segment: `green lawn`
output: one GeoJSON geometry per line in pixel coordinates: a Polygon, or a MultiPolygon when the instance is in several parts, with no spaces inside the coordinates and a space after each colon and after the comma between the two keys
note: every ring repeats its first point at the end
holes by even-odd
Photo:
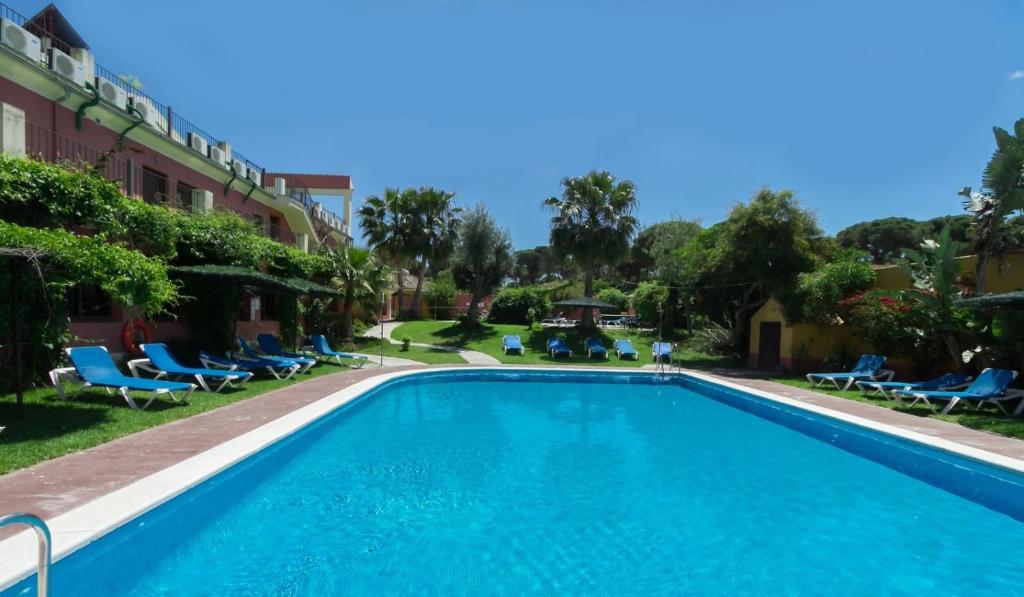
{"type": "MultiPolygon", "coordinates": [[[[407,351],[403,351],[400,345],[384,342],[384,356],[404,358],[428,364],[463,364],[467,363],[462,357],[455,353],[427,347],[410,346],[407,351]]],[[[373,357],[379,356],[381,344],[378,339],[366,338],[356,339],[356,344],[348,348],[357,352],[373,357]]],[[[372,357],[370,362],[375,362],[372,357]]]]}
{"type": "Polygon", "coordinates": [[[970,428],[982,430],[1014,438],[1024,438],[1024,419],[1005,416],[993,406],[987,406],[980,411],[960,405],[948,415],[935,414],[925,406],[919,404],[911,408],[898,406],[893,402],[881,397],[866,397],[858,391],[842,391],[820,387],[812,387],[804,377],[788,376],[784,377],[772,378],[772,381],[795,387],[812,390],[829,395],[871,404],[876,406],[898,410],[902,412],[924,417],[930,417],[956,423],[970,428]]]}
{"type": "MultiPolygon", "coordinates": [[[[461,325],[440,321],[412,321],[401,324],[390,336],[397,340],[407,337],[414,342],[460,347],[489,354],[505,364],[589,364],[605,366],[636,367],[651,363],[650,346],[657,338],[649,334],[616,330],[603,330],[596,332],[602,336],[606,347],[611,348],[614,340],[618,338],[629,338],[641,357],[637,360],[618,360],[611,351],[609,360],[587,358],[583,346],[584,340],[596,333],[569,328],[540,328],[535,325],[532,331],[524,325],[500,324],[482,324],[479,328],[470,330],[461,325]],[[573,352],[572,358],[552,358],[545,350],[547,339],[556,335],[565,338],[573,352]],[[501,347],[504,335],[519,335],[526,349],[524,355],[505,355],[501,347]]],[[[729,366],[731,362],[727,358],[699,353],[691,350],[683,349],[676,353],[692,368],[729,366]]]]}

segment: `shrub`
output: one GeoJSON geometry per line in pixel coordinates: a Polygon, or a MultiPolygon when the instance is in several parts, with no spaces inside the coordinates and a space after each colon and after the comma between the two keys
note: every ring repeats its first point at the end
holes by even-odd
{"type": "Polygon", "coordinates": [[[633,296],[633,304],[637,314],[640,318],[643,325],[648,326],[656,326],[659,320],[658,309],[659,304],[664,305],[668,298],[668,293],[665,287],[653,282],[643,282],[638,285],[633,296]]]}
{"type": "Polygon", "coordinates": [[[436,275],[434,279],[430,281],[425,290],[425,295],[432,312],[434,319],[447,319],[451,317],[451,311],[454,305],[457,291],[453,276],[450,270],[445,270],[436,275]]]}
{"type": "Polygon", "coordinates": [[[411,339],[407,337],[403,337],[401,340],[401,351],[407,351],[410,349],[411,343],[411,339]]]}
{"type": "Polygon", "coordinates": [[[868,342],[875,351],[890,358],[901,357],[910,359],[919,373],[925,373],[936,366],[936,354],[942,354],[937,334],[930,324],[932,319],[927,303],[920,300],[915,291],[892,292],[884,291],[874,291],[854,296],[842,301],[840,311],[858,331],[858,335],[868,342]]]}
{"type": "Polygon", "coordinates": [[[614,305],[621,312],[627,311],[629,306],[629,298],[627,294],[615,288],[606,288],[596,293],[596,298],[614,305]]]}
{"type": "Polygon", "coordinates": [[[867,254],[860,251],[840,250],[832,261],[819,267],[812,272],[798,274],[796,286],[789,292],[783,293],[781,297],[785,307],[787,317],[790,321],[816,323],[826,325],[832,323],[838,315],[839,305],[842,300],[856,293],[862,292],[872,287],[875,281],[875,274],[867,259],[867,254]]]}
{"type": "Polygon", "coordinates": [[[529,315],[529,309],[534,309],[535,313],[548,313],[552,307],[543,292],[530,288],[507,288],[500,291],[493,302],[488,317],[489,321],[497,323],[505,323],[526,324],[530,322],[529,315]]]}

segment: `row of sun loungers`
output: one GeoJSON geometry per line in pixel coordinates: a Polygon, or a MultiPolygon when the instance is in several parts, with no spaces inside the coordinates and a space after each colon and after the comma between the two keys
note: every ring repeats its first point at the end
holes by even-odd
{"type": "MultiPolygon", "coordinates": [[[[563,338],[553,337],[547,340],[545,350],[553,358],[565,357],[571,359],[573,352],[571,348],[563,338]]],[[[583,349],[588,358],[600,358],[609,359],[610,351],[598,337],[592,337],[585,340],[583,349]]],[[[635,360],[639,359],[639,353],[629,339],[616,339],[612,348],[618,359],[626,359],[635,360]]],[[[525,348],[519,335],[508,335],[503,337],[503,354],[525,354],[525,348]]],[[[664,342],[659,342],[652,345],[652,358],[656,361],[672,360],[672,344],[664,342]]]]}
{"type": "Polygon", "coordinates": [[[199,357],[202,367],[188,367],[181,364],[163,343],[151,343],[140,345],[145,357],[131,360],[127,364],[132,376],[122,374],[105,346],[67,348],[66,352],[73,366],[55,369],[49,373],[59,398],[67,399],[61,383],[62,377],[73,376],[84,384],[81,388],[100,387],[116,392],[123,397],[131,409],[146,409],[159,396],[166,395],[176,402],[186,403],[193,392],[199,387],[208,392],[217,392],[229,387],[241,387],[253,377],[256,372],[264,372],[279,380],[288,379],[301,372],[306,372],[322,358],[332,359],[343,365],[343,360],[350,360],[356,368],[360,368],[369,360],[368,356],[332,350],[324,335],[311,335],[310,353],[295,353],[284,351],[277,337],[269,334],[262,334],[256,339],[262,353],[256,351],[242,338],[237,338],[240,352],[229,352],[224,357],[201,351],[199,357]],[[131,395],[132,391],[151,393],[148,400],[140,406],[131,395]],[[154,377],[143,377],[143,373],[154,377]]]}
{"type": "Polygon", "coordinates": [[[1008,388],[1018,375],[1017,370],[986,368],[976,379],[957,373],[947,373],[931,379],[915,382],[892,381],[895,372],[884,368],[886,357],[878,355],[862,355],[851,372],[833,373],[812,373],[807,375],[808,381],[815,387],[831,382],[837,389],[847,390],[856,385],[864,394],[884,397],[900,405],[909,406],[922,403],[935,413],[947,414],[958,404],[975,404],[978,409],[987,404],[994,404],[1002,413],[1010,415],[1003,403],[1016,399],[1021,399],[1011,415],[1018,416],[1024,413],[1024,391],[1008,388]],[[941,411],[934,402],[947,402],[941,411]]]}

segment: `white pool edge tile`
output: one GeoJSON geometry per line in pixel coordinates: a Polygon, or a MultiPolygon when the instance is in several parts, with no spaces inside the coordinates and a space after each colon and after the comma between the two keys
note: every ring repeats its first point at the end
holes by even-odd
{"type": "MultiPolygon", "coordinates": [[[[450,371],[499,372],[531,371],[536,372],[595,372],[637,375],[661,375],[657,372],[605,367],[503,367],[444,367],[385,373],[360,381],[203,452],[100,497],[47,521],[52,537],[53,562],[58,561],[119,527],[148,512],[254,454],[304,428],[371,390],[391,380],[418,375],[450,371]]],[[[759,397],[766,400],[914,442],[1024,474],[1024,461],[1001,455],[948,440],[785,397],[698,372],[686,371],[683,375],[759,397]]],[[[31,529],[26,530],[0,542],[0,592],[36,573],[36,535],[31,529]]]]}

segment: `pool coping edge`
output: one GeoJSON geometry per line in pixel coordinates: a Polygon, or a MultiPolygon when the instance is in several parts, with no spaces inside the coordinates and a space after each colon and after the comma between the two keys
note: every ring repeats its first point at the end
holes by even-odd
{"type": "MultiPolygon", "coordinates": [[[[658,376],[660,372],[600,367],[539,367],[507,366],[439,367],[382,373],[355,383],[202,452],[110,492],[47,521],[51,531],[53,562],[58,561],[105,535],[156,508],[262,450],[288,437],[372,390],[392,380],[439,372],[513,372],[517,371],[566,372],[593,372],[658,376]]],[[[718,376],[687,370],[683,375],[803,411],[914,442],[976,461],[1024,474],[1024,461],[957,442],[802,401],[733,382],[718,376]]],[[[36,572],[36,533],[27,529],[0,542],[0,553],[12,555],[0,560],[0,591],[5,591],[36,572]]]]}

